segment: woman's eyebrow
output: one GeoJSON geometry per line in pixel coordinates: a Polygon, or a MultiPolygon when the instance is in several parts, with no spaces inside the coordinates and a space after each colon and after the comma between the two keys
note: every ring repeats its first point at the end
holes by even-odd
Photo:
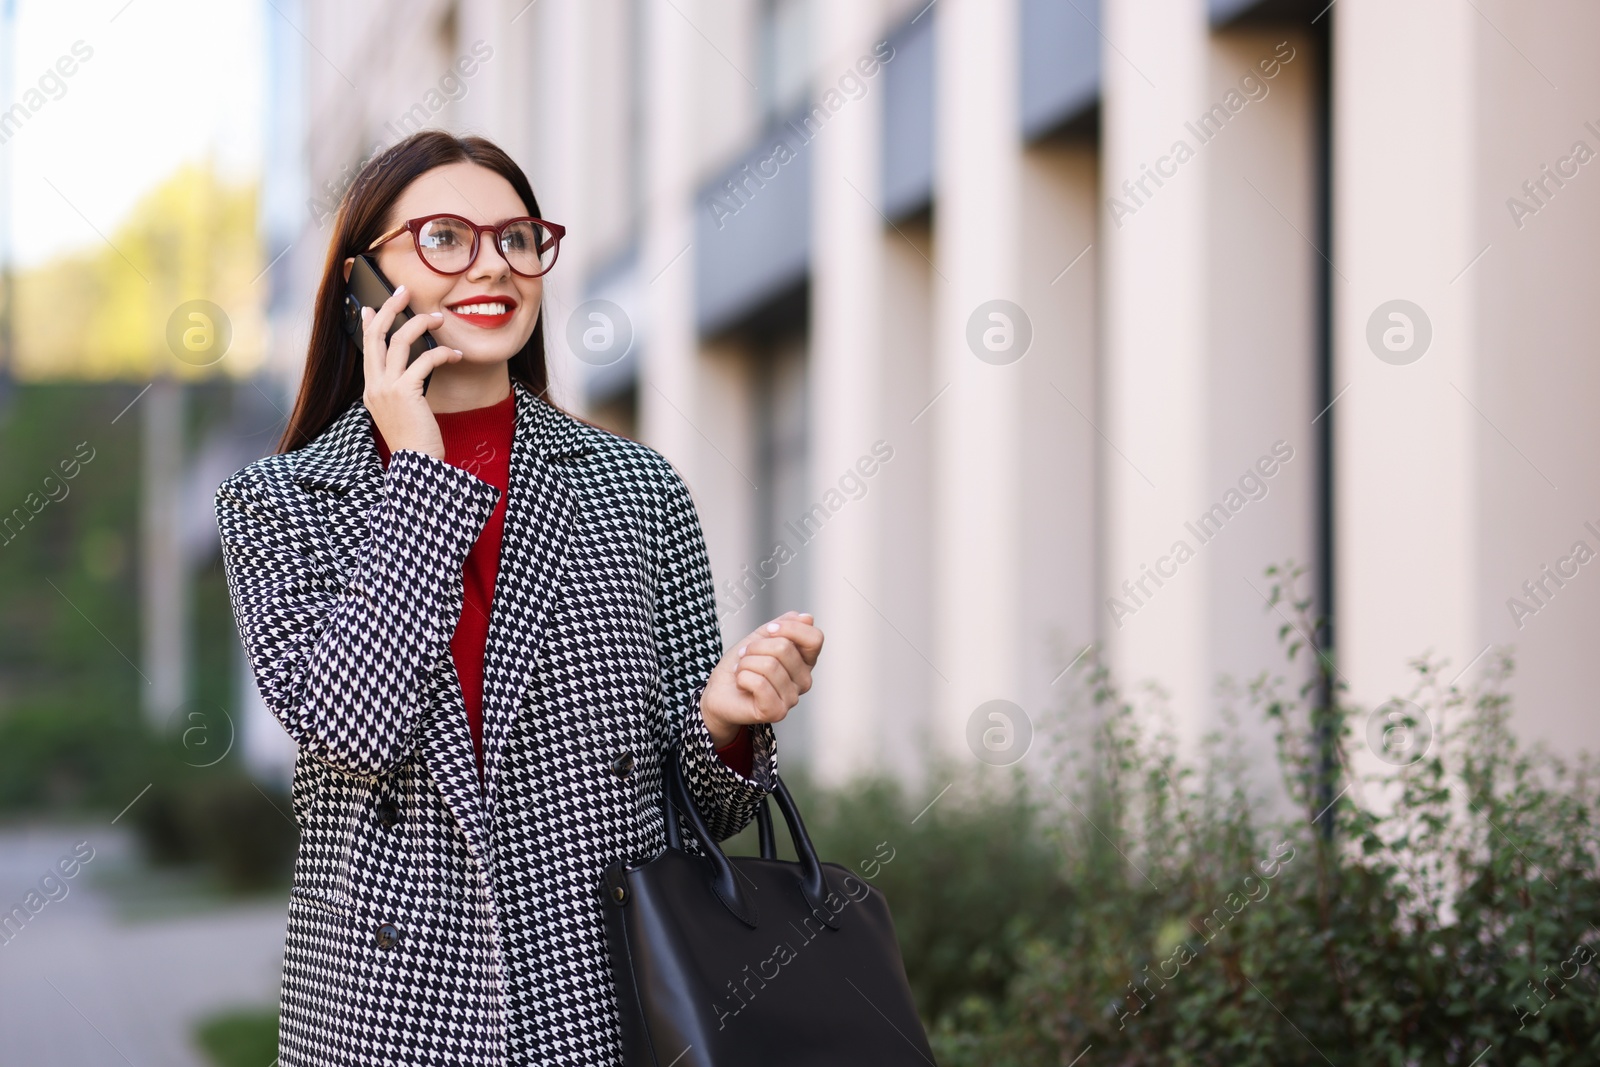
{"type": "MultiPolygon", "coordinates": [[[[489,223],[478,224],[479,225],[492,225],[496,226],[501,225],[514,218],[520,218],[529,217],[524,213],[515,215],[505,216],[489,223]]],[[[455,213],[461,218],[473,223],[477,224],[463,213],[455,213]]]]}

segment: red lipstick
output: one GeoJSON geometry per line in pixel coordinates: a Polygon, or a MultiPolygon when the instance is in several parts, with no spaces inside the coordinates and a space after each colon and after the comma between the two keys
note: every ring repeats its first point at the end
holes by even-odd
{"type": "Polygon", "coordinates": [[[517,306],[517,300],[508,296],[479,296],[465,299],[446,306],[447,310],[462,320],[480,328],[493,329],[501,327],[510,322],[517,306]]]}

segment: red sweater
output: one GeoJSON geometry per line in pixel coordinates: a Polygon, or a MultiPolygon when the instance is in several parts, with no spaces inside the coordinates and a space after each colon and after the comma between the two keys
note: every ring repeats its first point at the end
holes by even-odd
{"type": "MultiPolygon", "coordinates": [[[[482,669],[508,495],[510,460],[515,420],[515,392],[496,404],[469,410],[435,414],[445,449],[445,461],[500,489],[499,500],[466,558],[463,572],[464,604],[450,645],[461,686],[481,781],[483,773],[482,706],[482,669]]],[[[753,754],[748,729],[741,728],[733,741],[716,751],[723,762],[744,776],[750,777],[753,754]]],[[[391,451],[374,424],[374,438],[383,466],[387,469],[391,451]]]]}

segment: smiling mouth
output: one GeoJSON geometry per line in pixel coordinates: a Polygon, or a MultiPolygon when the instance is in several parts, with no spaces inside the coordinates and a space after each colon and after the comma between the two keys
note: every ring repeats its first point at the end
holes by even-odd
{"type": "Polygon", "coordinates": [[[511,319],[517,305],[515,301],[508,298],[476,299],[447,306],[447,310],[459,318],[477,327],[491,329],[506,325],[511,319]]]}

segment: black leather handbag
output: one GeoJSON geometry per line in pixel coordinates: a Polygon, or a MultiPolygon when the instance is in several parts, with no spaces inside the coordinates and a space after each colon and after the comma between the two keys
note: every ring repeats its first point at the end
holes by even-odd
{"type": "Polygon", "coordinates": [[[790,794],[775,776],[772,792],[786,821],[799,862],[777,859],[771,817],[765,800],[757,811],[761,855],[728,857],[713,839],[684,782],[675,745],[668,753],[663,772],[667,845],[651,858],[611,864],[600,877],[606,932],[621,1013],[624,1060],[628,1067],[886,1067],[936,1065],[909,988],[888,905],[881,891],[840,864],[819,862],[790,794]],[[686,852],[676,811],[686,819],[705,854],[686,852]]]}

